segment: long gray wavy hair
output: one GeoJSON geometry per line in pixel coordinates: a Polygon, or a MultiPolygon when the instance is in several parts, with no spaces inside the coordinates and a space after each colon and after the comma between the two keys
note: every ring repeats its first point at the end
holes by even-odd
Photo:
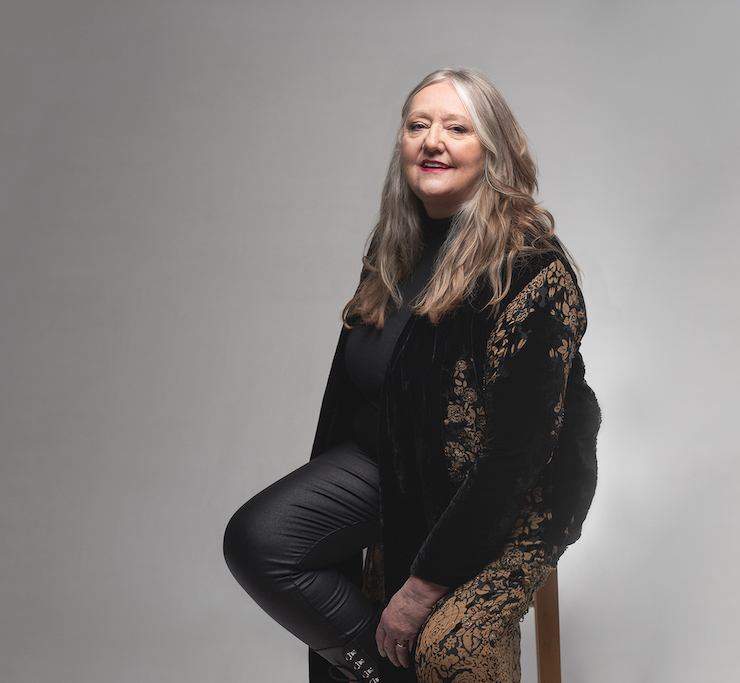
{"type": "Polygon", "coordinates": [[[454,86],[473,124],[474,131],[486,151],[483,173],[475,195],[461,206],[439,255],[431,278],[413,306],[417,314],[427,315],[434,324],[444,315],[452,312],[471,294],[482,277],[487,278],[493,294],[489,302],[493,313],[510,289],[513,266],[517,258],[526,254],[554,250],[569,258],[554,234],[554,220],[551,214],[535,202],[537,168],[528,150],[526,137],[502,96],[484,75],[474,69],[441,69],[428,75],[409,93],[402,110],[402,119],[390,164],[383,187],[379,218],[368,240],[360,286],[343,311],[344,324],[349,327],[360,322],[383,328],[388,301],[401,302],[398,285],[413,269],[421,253],[420,202],[410,189],[403,172],[401,156],[401,144],[411,103],[417,92],[434,83],[447,80],[454,86]]]}

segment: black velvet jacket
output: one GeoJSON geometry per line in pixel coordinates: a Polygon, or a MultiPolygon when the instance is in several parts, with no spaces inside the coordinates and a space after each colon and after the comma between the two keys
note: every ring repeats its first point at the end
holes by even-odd
{"type": "MultiPolygon", "coordinates": [[[[494,317],[485,306],[491,293],[483,286],[476,297],[434,326],[426,317],[412,316],[399,337],[388,367],[381,401],[379,457],[385,595],[391,597],[411,574],[453,588],[474,577],[511,539],[544,542],[557,554],[578,538],[596,483],[595,441],[601,417],[594,394],[585,382],[579,346],[586,327],[585,306],[573,272],[558,253],[548,253],[534,257],[516,267],[511,290],[494,317]]],[[[323,403],[312,458],[348,437],[357,395],[343,365],[346,331],[341,335],[323,403]]],[[[357,578],[357,564],[348,563],[343,570],[357,578]]],[[[398,672],[398,680],[415,680],[412,672],[398,672]]],[[[312,681],[323,680],[313,665],[312,681]]]]}

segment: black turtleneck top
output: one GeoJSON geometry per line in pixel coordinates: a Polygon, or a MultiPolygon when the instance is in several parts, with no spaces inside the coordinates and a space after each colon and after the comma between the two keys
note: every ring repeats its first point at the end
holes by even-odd
{"type": "Polygon", "coordinates": [[[447,236],[453,218],[432,219],[422,213],[422,233],[423,247],[421,255],[412,273],[399,284],[403,303],[397,308],[391,301],[386,315],[384,327],[380,330],[372,326],[362,324],[350,329],[345,349],[345,364],[350,378],[363,397],[353,419],[353,434],[360,448],[368,455],[377,460],[380,399],[386,370],[396,343],[405,325],[412,314],[411,306],[431,277],[437,255],[447,236]]]}

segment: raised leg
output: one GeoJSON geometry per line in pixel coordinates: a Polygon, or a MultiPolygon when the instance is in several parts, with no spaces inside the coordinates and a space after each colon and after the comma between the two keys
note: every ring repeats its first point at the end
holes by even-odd
{"type": "Polygon", "coordinates": [[[378,479],[377,464],[358,449],[353,442],[345,442],[283,478],[257,495],[240,508],[229,523],[225,534],[224,551],[227,563],[238,582],[269,615],[315,651],[343,645],[362,632],[373,620],[376,610],[355,585],[333,567],[380,538],[378,479]]]}

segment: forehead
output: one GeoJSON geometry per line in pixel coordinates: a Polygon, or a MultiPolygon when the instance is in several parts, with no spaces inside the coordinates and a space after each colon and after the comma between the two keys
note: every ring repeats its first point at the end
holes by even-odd
{"type": "Polygon", "coordinates": [[[417,93],[412,100],[409,109],[409,115],[419,115],[438,116],[442,118],[450,118],[461,117],[469,119],[469,115],[454,86],[448,81],[440,81],[427,86],[417,93]]]}

